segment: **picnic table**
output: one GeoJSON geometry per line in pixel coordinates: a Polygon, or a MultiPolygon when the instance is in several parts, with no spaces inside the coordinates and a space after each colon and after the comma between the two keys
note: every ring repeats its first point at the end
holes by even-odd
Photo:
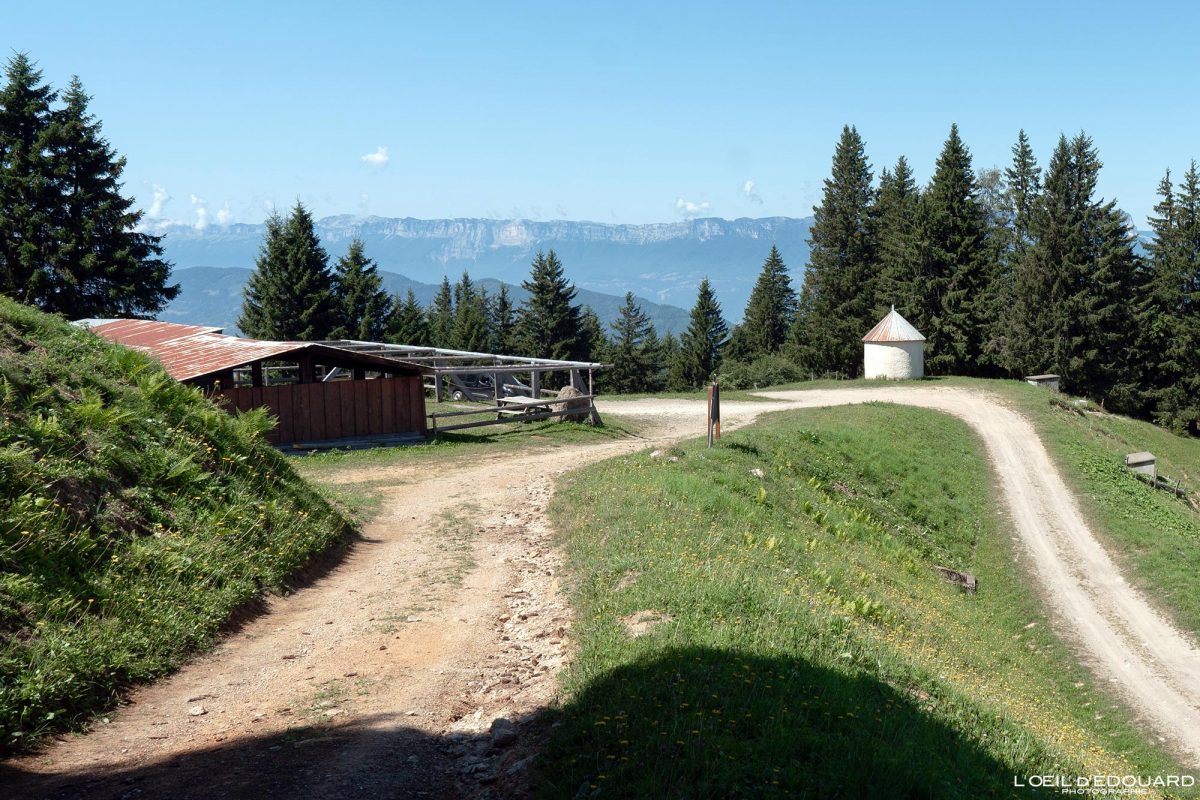
{"type": "Polygon", "coordinates": [[[520,396],[503,397],[497,400],[497,414],[503,416],[522,416],[551,411],[550,401],[546,399],[538,399],[520,396]]]}

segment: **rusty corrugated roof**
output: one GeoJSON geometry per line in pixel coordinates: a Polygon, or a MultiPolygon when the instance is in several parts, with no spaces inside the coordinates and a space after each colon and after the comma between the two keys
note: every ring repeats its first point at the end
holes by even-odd
{"type": "Polygon", "coordinates": [[[220,328],[141,320],[113,320],[90,325],[88,329],[106,339],[144,352],[161,363],[171,377],[184,381],[243,366],[256,361],[307,352],[316,357],[324,356],[331,361],[331,366],[357,365],[377,367],[394,370],[403,365],[409,371],[421,371],[420,366],[393,359],[357,353],[313,343],[259,340],[223,335],[220,328]]]}
{"type": "Polygon", "coordinates": [[[863,337],[862,342],[902,342],[925,341],[925,337],[913,326],[898,313],[893,306],[889,313],[863,337]]]}
{"type": "Polygon", "coordinates": [[[130,319],[113,319],[111,320],[87,320],[82,323],[90,330],[99,334],[109,341],[135,348],[147,349],[172,340],[204,333],[222,333],[222,328],[218,327],[187,325],[150,320],[130,319]]]}

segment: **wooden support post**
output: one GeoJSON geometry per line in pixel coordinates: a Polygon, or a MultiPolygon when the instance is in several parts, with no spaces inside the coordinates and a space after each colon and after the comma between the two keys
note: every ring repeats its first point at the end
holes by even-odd
{"type": "Polygon", "coordinates": [[[540,399],[541,395],[541,372],[533,369],[531,372],[531,387],[533,399],[540,399]]]}
{"type": "Polygon", "coordinates": [[[256,361],[251,364],[251,382],[253,387],[262,387],[264,384],[264,375],[262,361],[256,361]]]}
{"type": "Polygon", "coordinates": [[[593,370],[588,369],[588,387],[591,421],[593,425],[601,426],[603,423],[595,404],[595,396],[593,388],[593,370]]]}
{"type": "Polygon", "coordinates": [[[365,368],[353,368],[353,380],[366,380],[366,372],[365,368]]]}
{"type": "Polygon", "coordinates": [[[313,383],[315,380],[315,366],[312,357],[307,355],[303,355],[298,358],[299,378],[299,383],[313,383]]]}
{"type": "Polygon", "coordinates": [[[494,397],[497,406],[499,406],[504,395],[502,386],[500,373],[492,373],[492,376],[494,388],[494,397]]]}

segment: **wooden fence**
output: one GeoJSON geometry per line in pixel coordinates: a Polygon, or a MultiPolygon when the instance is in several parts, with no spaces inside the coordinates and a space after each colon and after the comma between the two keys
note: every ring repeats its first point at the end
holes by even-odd
{"type": "Polygon", "coordinates": [[[228,388],[216,394],[215,399],[229,410],[248,410],[265,406],[278,420],[276,427],[267,434],[267,440],[276,444],[342,439],[376,435],[426,432],[425,399],[421,376],[415,375],[363,380],[348,380],[260,387],[228,388]]]}

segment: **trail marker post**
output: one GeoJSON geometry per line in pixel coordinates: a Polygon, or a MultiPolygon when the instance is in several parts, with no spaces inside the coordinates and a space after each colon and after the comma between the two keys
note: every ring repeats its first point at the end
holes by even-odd
{"type": "Polygon", "coordinates": [[[714,381],[710,386],[708,392],[707,431],[707,439],[708,447],[712,449],[715,439],[719,441],[721,434],[719,382],[714,381]]]}

